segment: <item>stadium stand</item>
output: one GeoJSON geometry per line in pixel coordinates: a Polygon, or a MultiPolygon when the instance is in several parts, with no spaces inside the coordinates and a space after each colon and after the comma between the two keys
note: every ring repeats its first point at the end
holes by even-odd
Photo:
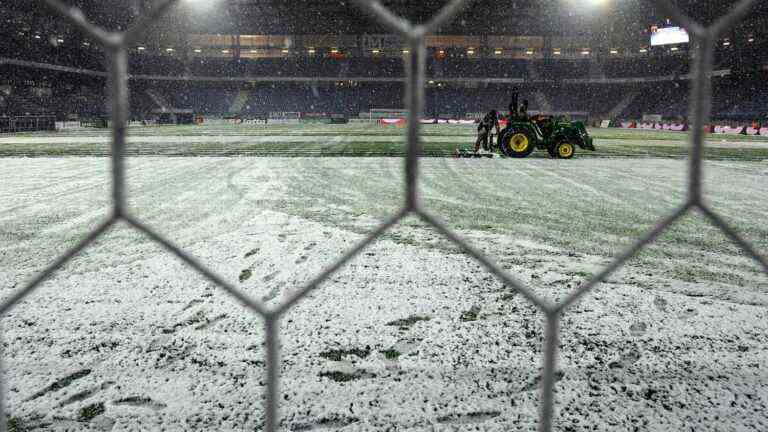
{"type": "MultiPolygon", "coordinates": [[[[341,113],[351,117],[373,108],[402,108],[403,83],[399,82],[265,82],[240,86],[226,83],[145,81],[131,82],[132,115],[137,118],[165,109],[188,109],[205,116],[215,117],[230,115],[255,116],[270,112],[282,111],[341,113]],[[230,112],[237,93],[243,93],[245,100],[238,112],[230,112]]],[[[572,111],[587,112],[593,115],[606,115],[626,98],[636,94],[629,105],[616,114],[622,119],[639,119],[645,114],[655,114],[674,119],[685,118],[688,106],[688,81],[673,80],[661,82],[643,83],[588,84],[555,82],[530,84],[437,82],[428,86],[426,113],[430,118],[446,114],[460,119],[467,113],[494,108],[505,109],[512,88],[519,88],[529,101],[530,110],[572,111]],[[544,96],[546,107],[535,97],[536,92],[544,96]]],[[[106,113],[103,80],[91,78],[85,82],[72,74],[47,74],[34,81],[44,83],[31,85],[17,84],[7,94],[3,94],[0,105],[4,115],[29,115],[52,114],[61,119],[102,115],[106,113]]],[[[768,112],[768,88],[763,80],[738,78],[720,78],[714,80],[713,111],[715,118],[748,120],[765,117],[768,112]]]]}
{"type": "MultiPolygon", "coordinates": [[[[651,50],[642,54],[635,48],[608,51],[606,46],[585,52],[573,47],[555,55],[552,46],[566,39],[556,35],[542,40],[542,47],[529,51],[517,48],[500,52],[492,46],[493,36],[466,38],[483,43],[474,48],[451,46],[448,35],[441,45],[428,47],[426,116],[450,116],[458,118],[492,108],[505,109],[509,93],[516,87],[528,98],[531,111],[584,112],[591,116],[638,120],[649,113],[671,119],[685,119],[688,106],[687,92],[690,67],[688,48],[651,50]]],[[[329,48],[299,52],[298,48],[276,50],[277,54],[251,57],[245,52],[218,49],[218,54],[199,54],[189,46],[173,49],[157,46],[133,50],[130,56],[132,118],[140,119],[165,110],[190,110],[205,117],[262,116],[271,112],[325,112],[353,117],[374,108],[401,109],[405,71],[400,48],[379,54],[358,46],[335,53],[329,48]]],[[[25,31],[13,32],[0,29],[2,53],[0,57],[0,116],[53,114],[58,120],[105,116],[105,54],[76,32],[30,23],[25,31]]],[[[737,46],[721,44],[716,51],[716,69],[724,73],[713,78],[713,117],[732,120],[764,120],[768,114],[766,71],[760,53],[766,49],[765,37],[751,45],[744,43],[737,46]]],[[[120,26],[124,17],[107,14],[117,20],[114,24],[120,26]]],[[[525,34],[535,34],[535,21],[525,34]]],[[[302,40],[299,34],[288,39],[302,40]]],[[[757,26],[744,31],[758,31],[757,26]]]]}

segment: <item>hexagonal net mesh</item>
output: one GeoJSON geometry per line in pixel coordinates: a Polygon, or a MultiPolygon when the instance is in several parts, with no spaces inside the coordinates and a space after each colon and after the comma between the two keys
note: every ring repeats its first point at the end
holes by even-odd
{"type": "MultiPolygon", "coordinates": [[[[34,291],[60,268],[121,220],[146,235],[264,319],[266,333],[266,397],[264,430],[271,432],[278,429],[280,344],[279,339],[279,322],[283,314],[404,217],[413,214],[454,243],[507,285],[523,296],[546,316],[546,322],[540,400],[539,431],[552,431],[554,411],[554,389],[560,319],[564,312],[682,217],[693,211],[697,211],[725,234],[768,273],[768,260],[709,207],[702,194],[702,171],[704,128],[709,119],[711,103],[710,77],[713,67],[714,44],[718,36],[746,15],[755,0],[743,0],[727,15],[709,27],[705,27],[681,13],[667,0],[652,0],[658,7],[688,29],[696,42],[693,56],[694,76],[691,97],[690,115],[693,119],[690,146],[687,199],[670,215],[662,219],[645,235],[557,305],[540,297],[499,267],[490,259],[468,244],[420,205],[417,187],[420,143],[420,126],[419,117],[424,105],[424,84],[426,57],[425,36],[450,19],[470,0],[451,0],[426,24],[413,24],[393,14],[376,0],[355,0],[359,7],[403,37],[409,46],[409,54],[406,60],[406,107],[409,111],[405,168],[406,188],[404,205],[397,213],[277,308],[269,309],[260,302],[251,298],[128,212],[126,208],[124,154],[128,108],[128,47],[177,0],[162,0],[159,4],[124,33],[110,33],[88,22],[81,11],[55,0],[44,0],[52,9],[100,43],[109,54],[112,125],[111,159],[112,163],[112,214],[81,241],[36,276],[22,288],[5,299],[0,307],[1,317],[34,291]]],[[[0,403],[0,432],[7,429],[4,407],[0,403]]]]}

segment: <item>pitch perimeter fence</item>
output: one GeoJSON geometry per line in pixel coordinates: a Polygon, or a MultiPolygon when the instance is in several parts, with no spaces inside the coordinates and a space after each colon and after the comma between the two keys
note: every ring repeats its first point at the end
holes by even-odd
{"type": "MultiPolygon", "coordinates": [[[[111,33],[91,24],[80,10],[56,0],[43,0],[58,13],[102,45],[109,55],[110,101],[112,118],[111,169],[112,185],[111,192],[112,214],[75,246],[67,251],[19,290],[7,297],[0,306],[1,317],[32,293],[61,267],[103,235],[118,222],[124,222],[146,235],[229,294],[264,320],[266,339],[266,395],[264,431],[275,432],[279,424],[279,407],[280,321],[285,313],[378,238],[408,215],[414,215],[460,247],[487,270],[524,297],[546,317],[543,364],[540,391],[539,432],[550,432],[553,426],[555,402],[554,393],[560,322],[567,310],[682,217],[692,212],[697,212],[721,230],[768,273],[768,261],[706,202],[702,189],[704,126],[709,120],[711,109],[711,77],[714,49],[717,38],[747,14],[756,0],[742,0],[726,15],[707,28],[682,13],[668,0],[651,0],[663,11],[692,34],[695,47],[693,54],[694,69],[689,117],[693,118],[688,167],[688,196],[671,214],[663,218],[643,236],[558,304],[542,298],[462,239],[420,204],[417,183],[419,177],[420,131],[419,119],[424,107],[426,57],[425,36],[456,15],[470,0],[451,0],[427,23],[415,24],[395,15],[376,0],[354,0],[358,6],[401,36],[408,46],[409,54],[405,60],[406,76],[405,100],[409,118],[407,132],[408,144],[404,170],[406,183],[404,206],[353,248],[312,279],[280,306],[270,309],[260,301],[253,299],[221,277],[128,211],[126,201],[125,139],[128,120],[128,48],[140,38],[145,30],[165,13],[177,0],[163,0],[124,33],[111,33]]],[[[3,396],[0,401],[0,431],[7,430],[3,396]]],[[[6,388],[0,379],[0,390],[6,388]]]]}
{"type": "Polygon", "coordinates": [[[0,117],[0,133],[34,132],[35,131],[56,131],[56,120],[54,116],[12,116],[10,117],[0,117]]]}

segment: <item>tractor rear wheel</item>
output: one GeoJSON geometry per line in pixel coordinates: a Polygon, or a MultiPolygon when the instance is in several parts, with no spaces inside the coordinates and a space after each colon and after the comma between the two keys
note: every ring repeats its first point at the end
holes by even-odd
{"type": "Polygon", "coordinates": [[[513,130],[504,135],[501,141],[501,149],[508,157],[523,158],[529,156],[535,148],[534,142],[531,136],[524,130],[517,131],[513,130]]]}
{"type": "Polygon", "coordinates": [[[555,157],[562,159],[570,159],[574,156],[575,150],[575,145],[567,140],[557,142],[554,147],[554,151],[555,157]]]}

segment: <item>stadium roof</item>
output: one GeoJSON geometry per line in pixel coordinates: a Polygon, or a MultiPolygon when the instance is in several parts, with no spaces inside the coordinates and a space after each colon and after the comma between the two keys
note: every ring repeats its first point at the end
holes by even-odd
{"type": "MultiPolygon", "coordinates": [[[[445,34],[579,35],[597,34],[609,32],[637,32],[655,23],[662,23],[666,17],[656,11],[650,0],[559,0],[555,1],[511,0],[502,1],[470,0],[466,9],[450,23],[439,30],[445,34]]],[[[166,29],[171,28],[206,33],[285,34],[344,34],[387,33],[388,29],[361,13],[352,0],[329,1],[323,0],[179,0],[179,4],[166,20],[166,29]]],[[[83,9],[90,19],[107,28],[122,29],[158,0],[64,0],[83,9]]],[[[45,31],[49,27],[56,28],[65,24],[53,16],[42,0],[4,0],[0,9],[0,19],[14,26],[24,25],[45,31]]],[[[446,0],[382,0],[383,4],[399,14],[415,21],[425,21],[445,4],[446,0]]],[[[674,2],[689,14],[700,20],[710,22],[721,16],[734,5],[735,1],[711,1],[680,0],[674,2]]],[[[767,2],[757,1],[749,18],[752,27],[764,28],[768,10],[767,2]]]]}

